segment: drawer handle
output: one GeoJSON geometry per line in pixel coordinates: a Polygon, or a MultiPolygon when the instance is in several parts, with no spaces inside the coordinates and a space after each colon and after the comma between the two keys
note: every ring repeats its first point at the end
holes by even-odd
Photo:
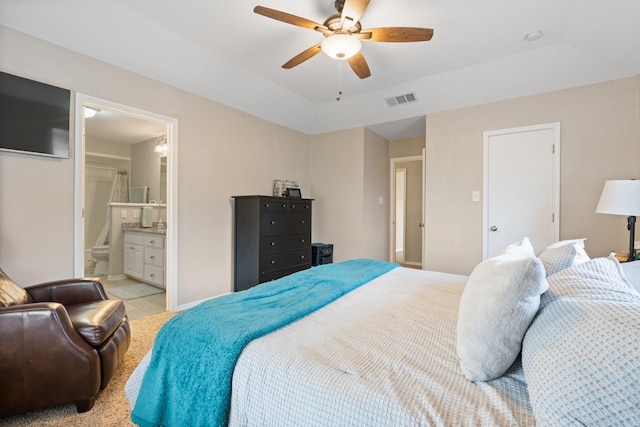
{"type": "Polygon", "coordinates": [[[270,244],[271,246],[275,246],[277,244],[275,242],[271,242],[270,244]]]}
{"type": "Polygon", "coordinates": [[[287,205],[286,204],[282,204],[281,206],[282,208],[286,208],[287,205]]]}
{"type": "Polygon", "coordinates": [[[271,260],[271,263],[272,265],[275,264],[275,260],[271,260]]]}
{"type": "Polygon", "coordinates": [[[267,208],[271,206],[270,205],[269,203],[265,203],[264,206],[265,207],[267,208]]]}
{"type": "Polygon", "coordinates": [[[150,242],[153,246],[155,244],[155,240],[151,240],[150,242]]]}
{"type": "Polygon", "coordinates": [[[302,255],[301,254],[300,259],[304,259],[305,257],[306,256],[302,255]]]}
{"type": "Polygon", "coordinates": [[[152,260],[156,259],[155,258],[155,255],[151,255],[150,258],[152,260]]]}
{"type": "Polygon", "coordinates": [[[155,274],[153,273],[151,273],[150,276],[151,278],[155,278],[155,274]]]}
{"type": "Polygon", "coordinates": [[[303,224],[306,222],[303,220],[301,220],[300,223],[303,224]]]}
{"type": "Polygon", "coordinates": [[[297,208],[296,207],[296,205],[292,204],[291,207],[293,209],[297,208]]]}
{"type": "Polygon", "coordinates": [[[300,241],[301,243],[305,243],[305,239],[301,239],[300,241]]]}
{"type": "Polygon", "coordinates": [[[275,225],[276,222],[272,220],[270,223],[271,225],[275,225]]]}

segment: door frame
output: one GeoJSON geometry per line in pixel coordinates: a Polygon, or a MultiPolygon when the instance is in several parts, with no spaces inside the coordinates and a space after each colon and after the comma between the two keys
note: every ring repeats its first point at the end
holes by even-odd
{"type": "Polygon", "coordinates": [[[489,141],[491,137],[495,136],[536,131],[552,129],[554,137],[552,153],[552,207],[553,235],[554,241],[559,241],[560,225],[560,213],[559,209],[560,203],[560,122],[552,122],[543,124],[488,131],[483,132],[483,220],[482,243],[482,260],[486,259],[488,254],[488,240],[489,226],[488,209],[489,205],[488,176],[489,172],[488,168],[489,158],[489,141]]]}
{"type": "Polygon", "coordinates": [[[101,108],[146,120],[156,121],[167,125],[167,170],[166,251],[165,273],[166,277],[166,311],[177,311],[177,284],[178,272],[177,259],[178,237],[178,119],[76,92],[75,96],[74,151],[74,262],[74,277],[84,277],[84,223],[85,147],[84,130],[85,126],[84,107],[101,108]]]}
{"type": "Polygon", "coordinates": [[[422,165],[422,172],[423,176],[422,181],[422,198],[421,202],[422,210],[422,230],[421,234],[422,242],[422,269],[425,269],[425,229],[424,225],[425,213],[425,194],[426,190],[425,179],[425,150],[423,149],[421,155],[394,158],[390,158],[390,186],[389,207],[390,211],[389,230],[389,261],[393,261],[395,254],[395,184],[395,172],[397,163],[412,161],[421,161],[422,165]]]}

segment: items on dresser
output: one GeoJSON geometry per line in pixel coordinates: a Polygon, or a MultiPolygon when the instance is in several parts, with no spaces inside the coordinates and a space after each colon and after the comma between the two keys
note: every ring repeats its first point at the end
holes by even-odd
{"type": "Polygon", "coordinates": [[[125,231],[124,236],[124,273],[129,276],[134,278],[165,289],[164,261],[165,263],[165,236],[159,233],[135,231],[125,231]]]}
{"type": "Polygon", "coordinates": [[[234,291],[241,291],[262,283],[311,267],[311,229],[312,199],[290,199],[265,196],[235,196],[234,227],[235,256],[234,263],[234,291]]]}

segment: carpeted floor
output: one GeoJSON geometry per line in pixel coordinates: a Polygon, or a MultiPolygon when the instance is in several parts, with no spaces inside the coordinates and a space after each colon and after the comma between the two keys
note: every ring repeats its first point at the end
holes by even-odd
{"type": "Polygon", "coordinates": [[[130,419],[130,409],[124,393],[124,386],[131,373],[151,347],[158,331],[175,313],[165,312],[131,321],[132,341],[123,363],[105,390],[100,393],[93,408],[86,413],[78,414],[73,404],[29,413],[7,418],[0,418],[0,426],[39,426],[47,427],[51,426],[78,427],[114,427],[135,426],[130,419]]]}

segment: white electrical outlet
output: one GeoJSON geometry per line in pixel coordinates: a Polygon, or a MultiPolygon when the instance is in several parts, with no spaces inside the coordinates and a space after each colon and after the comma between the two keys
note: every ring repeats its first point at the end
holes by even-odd
{"type": "Polygon", "coordinates": [[[384,200],[383,196],[379,196],[379,204],[382,205],[384,204],[384,200]]]}
{"type": "Polygon", "coordinates": [[[475,202],[479,202],[480,200],[480,191],[472,191],[472,201],[475,202]]]}
{"type": "Polygon", "coordinates": [[[122,210],[121,213],[121,219],[126,219],[127,217],[127,212],[126,210],[122,210]]]}
{"type": "Polygon", "coordinates": [[[133,218],[139,218],[140,216],[140,211],[138,210],[134,210],[133,213],[133,218]]]}

